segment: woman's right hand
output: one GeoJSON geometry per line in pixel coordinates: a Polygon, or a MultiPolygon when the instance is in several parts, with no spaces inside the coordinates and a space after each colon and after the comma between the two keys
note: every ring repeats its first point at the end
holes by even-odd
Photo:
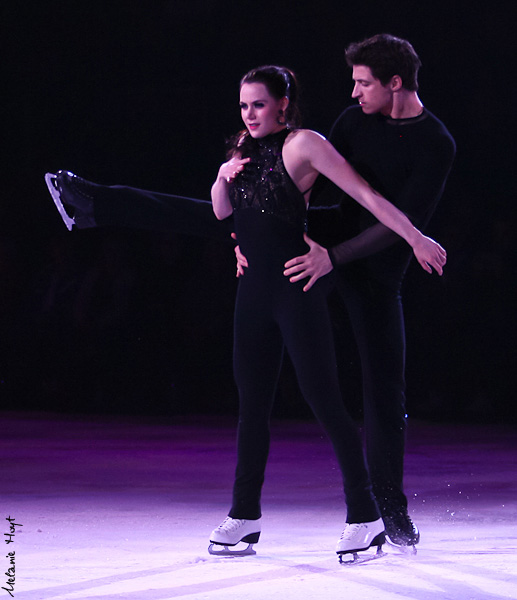
{"type": "Polygon", "coordinates": [[[424,235],[419,232],[420,234],[413,246],[413,251],[419,263],[425,271],[432,274],[433,267],[439,275],[443,275],[443,267],[445,266],[447,259],[447,255],[445,249],[431,238],[424,235]]]}
{"type": "Polygon", "coordinates": [[[223,179],[228,183],[232,182],[235,177],[242,171],[247,163],[249,163],[250,157],[244,158],[233,157],[228,161],[222,164],[219,169],[218,178],[223,179]]]}
{"type": "Polygon", "coordinates": [[[250,160],[250,158],[242,158],[235,156],[228,161],[222,164],[219,169],[217,178],[212,186],[211,191],[212,204],[215,216],[219,220],[225,219],[232,214],[232,207],[229,196],[229,189],[228,184],[243,170],[245,166],[250,160]]]}

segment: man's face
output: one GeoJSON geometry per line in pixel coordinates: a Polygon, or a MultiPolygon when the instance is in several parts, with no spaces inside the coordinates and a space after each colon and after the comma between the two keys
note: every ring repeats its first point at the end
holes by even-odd
{"type": "Polygon", "coordinates": [[[351,98],[357,99],[362,109],[365,114],[374,114],[379,112],[385,115],[390,114],[394,97],[389,84],[384,87],[381,82],[373,76],[370,68],[363,65],[354,65],[352,71],[352,76],[355,83],[351,98]]]}

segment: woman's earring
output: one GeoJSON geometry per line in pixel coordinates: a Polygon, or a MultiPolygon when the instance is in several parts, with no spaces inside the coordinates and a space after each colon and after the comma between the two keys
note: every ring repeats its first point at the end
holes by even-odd
{"type": "Polygon", "coordinates": [[[277,118],[277,123],[280,125],[286,125],[286,121],[283,109],[279,111],[279,115],[277,118]]]}

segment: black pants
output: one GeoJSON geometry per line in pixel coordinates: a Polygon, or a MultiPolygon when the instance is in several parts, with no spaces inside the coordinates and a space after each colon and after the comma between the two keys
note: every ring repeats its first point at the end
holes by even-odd
{"type": "Polygon", "coordinates": [[[123,186],[107,186],[90,183],[89,192],[94,200],[94,215],[96,223],[101,227],[122,227],[155,231],[193,235],[224,241],[228,243],[232,242],[230,235],[232,219],[218,221],[213,212],[211,202],[186,197],[165,194],[123,186]]]}
{"type": "Polygon", "coordinates": [[[308,251],[301,234],[275,217],[253,209],[245,209],[236,214],[237,235],[249,265],[244,277],[240,279],[235,308],[234,349],[234,372],[239,394],[238,461],[230,517],[257,520],[261,515],[260,498],[270,443],[269,422],[285,345],[293,364],[302,394],[332,442],[342,474],[347,507],[347,522],[375,521],[380,515],[373,496],[364,458],[361,439],[355,424],[345,409],[339,385],[332,331],[327,305],[330,277],[323,278],[308,292],[302,292],[303,283],[292,284],[283,274],[283,265],[288,258],[308,251]]]}
{"type": "MultiPolygon", "coordinates": [[[[350,316],[361,359],[363,375],[365,424],[367,459],[375,495],[383,513],[408,506],[402,487],[405,438],[405,386],[404,377],[405,343],[404,322],[398,289],[400,281],[391,286],[379,284],[358,267],[347,274],[339,288],[350,316]]],[[[215,219],[210,202],[121,186],[105,186],[92,184],[95,216],[99,226],[116,226],[197,235],[230,243],[231,219],[221,222],[215,219]]],[[[326,238],[324,214],[320,212],[317,219],[312,220],[321,229],[312,236],[318,239],[326,238]]],[[[333,220],[328,229],[336,228],[333,220]]]]}
{"type": "Polygon", "coordinates": [[[400,285],[403,275],[390,286],[372,276],[365,278],[365,269],[361,270],[358,265],[356,269],[348,269],[339,281],[338,288],[348,310],[361,361],[363,388],[364,426],[368,466],[375,496],[382,514],[388,514],[407,507],[407,499],[403,492],[403,476],[406,433],[405,398],[405,335],[403,311],[400,293],[400,285]]]}

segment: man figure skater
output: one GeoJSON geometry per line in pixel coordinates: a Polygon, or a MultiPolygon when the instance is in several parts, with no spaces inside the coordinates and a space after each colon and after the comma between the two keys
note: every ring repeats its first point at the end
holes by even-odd
{"type": "MultiPolygon", "coordinates": [[[[419,532],[407,513],[407,499],[403,491],[403,466],[406,424],[405,411],[405,334],[400,289],[410,258],[410,250],[389,230],[358,208],[356,236],[327,250],[309,239],[310,253],[287,262],[285,275],[293,281],[310,278],[304,289],[309,289],[318,278],[336,267],[342,272],[338,288],[347,307],[359,352],[363,379],[364,424],[367,458],[374,491],[385,525],[387,535],[394,545],[413,546],[419,542],[419,532]]],[[[443,124],[424,107],[418,96],[417,74],[421,63],[410,43],[384,33],[348,46],[346,57],[355,83],[352,95],[360,104],[344,111],[334,124],[329,139],[336,148],[372,186],[408,215],[416,227],[422,229],[428,222],[441,196],[455,153],[455,143],[443,124]]],[[[345,199],[340,208],[348,220],[356,207],[345,199]]],[[[308,214],[318,215],[318,210],[308,214]]]]}

